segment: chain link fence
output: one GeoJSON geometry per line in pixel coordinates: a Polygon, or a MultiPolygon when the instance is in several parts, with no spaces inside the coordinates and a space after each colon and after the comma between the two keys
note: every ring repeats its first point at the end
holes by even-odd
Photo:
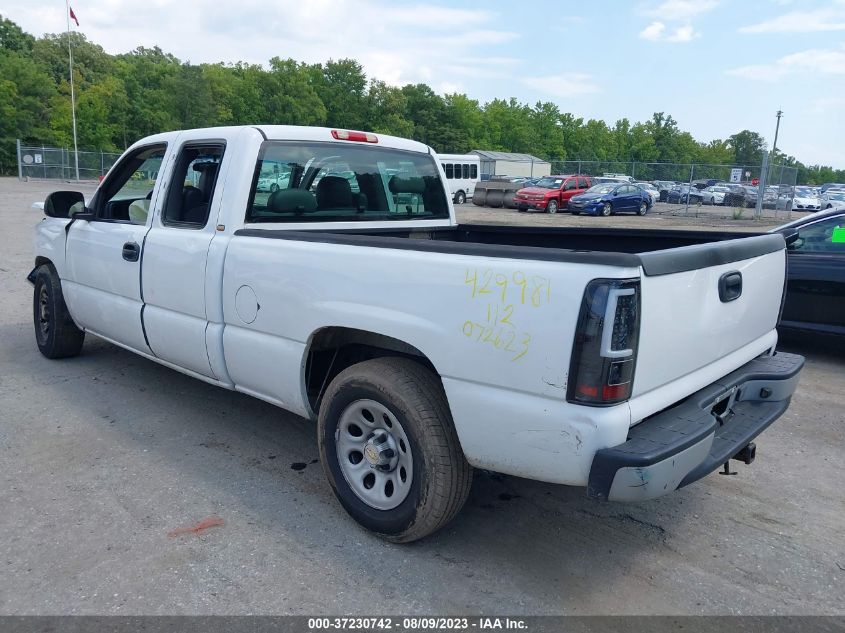
{"type": "Polygon", "coordinates": [[[763,165],[735,165],[613,161],[551,160],[552,174],[581,174],[595,176],[627,176],[638,182],[654,183],[660,192],[660,204],[656,205],[653,212],[677,215],[713,215],[735,219],[758,217],[777,219],[790,218],[798,175],[797,168],[780,165],[769,165],[765,191],[759,192],[757,186],[761,179],[763,165]],[[744,195],[718,195],[727,193],[719,190],[729,186],[743,186],[744,195]],[[762,209],[756,209],[756,198],[762,194],[762,209]],[[716,187],[717,191],[711,192],[708,187],[716,187]]]}
{"type": "MultiPolygon", "coordinates": [[[[26,145],[18,141],[17,151],[18,165],[18,176],[21,180],[28,179],[51,179],[76,180],[76,166],[74,160],[74,153],[72,149],[46,146],[26,145]]],[[[79,180],[96,180],[105,175],[121,154],[111,152],[80,150],[78,154],[79,180]]]]}

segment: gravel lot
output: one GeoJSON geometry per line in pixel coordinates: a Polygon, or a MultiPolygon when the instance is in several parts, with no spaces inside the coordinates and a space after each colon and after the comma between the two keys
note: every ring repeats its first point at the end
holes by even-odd
{"type": "MultiPolygon", "coordinates": [[[[0,181],[0,402],[0,614],[406,614],[411,613],[616,614],[845,614],[845,468],[842,460],[845,443],[845,345],[834,340],[790,338],[783,347],[809,357],[799,390],[788,413],[758,440],[758,461],[749,467],[736,463],[737,477],[713,475],[673,495],[648,503],[627,505],[589,501],[583,491],[478,472],[467,507],[450,528],[411,547],[388,545],[358,528],[336,503],[317,463],[316,437],[312,424],[259,401],[209,386],[90,337],[79,358],[49,362],[36,351],[31,324],[31,286],[23,279],[32,266],[31,228],[41,216],[28,205],[62,184],[0,181]],[[212,516],[225,522],[201,535],[168,536],[169,532],[212,516]]],[[[657,213],[644,217],[587,218],[532,216],[469,206],[460,211],[462,220],[678,227],[701,221],[657,213]]]]}

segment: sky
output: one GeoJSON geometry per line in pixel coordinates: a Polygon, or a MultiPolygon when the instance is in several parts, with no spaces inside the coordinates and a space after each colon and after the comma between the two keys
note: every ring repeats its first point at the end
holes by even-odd
{"type": "MultiPolygon", "coordinates": [[[[240,61],[265,64],[274,56],[312,63],[347,57],[360,61],[367,75],[395,85],[424,82],[440,94],[460,92],[480,101],[514,97],[523,102],[550,101],[579,117],[603,119],[611,125],[623,116],[633,122],[649,119],[653,112],[667,112],[699,141],[725,138],[745,128],[760,132],[772,148],[777,110],[783,110],[777,148],[808,164],[825,164],[845,169],[845,0],[607,0],[596,2],[529,0],[518,2],[451,0],[444,2],[388,0],[143,0],[75,0],[70,3],[80,23],[79,30],[111,54],[157,45],[181,59],[195,63],[240,61]]],[[[36,36],[66,30],[65,2],[55,0],[4,0],[2,14],[36,36]]]]}

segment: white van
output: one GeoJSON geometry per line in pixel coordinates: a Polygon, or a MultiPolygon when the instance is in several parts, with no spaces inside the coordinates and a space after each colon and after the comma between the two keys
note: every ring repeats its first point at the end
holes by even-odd
{"type": "Polygon", "coordinates": [[[480,179],[480,160],[477,155],[471,154],[460,155],[454,154],[439,154],[438,158],[443,166],[448,186],[454,203],[461,204],[472,198],[476,184],[480,179]]]}

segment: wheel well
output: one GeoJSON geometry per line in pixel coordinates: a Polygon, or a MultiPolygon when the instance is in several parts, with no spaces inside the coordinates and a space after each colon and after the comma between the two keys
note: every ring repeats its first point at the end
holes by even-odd
{"type": "Polygon", "coordinates": [[[313,412],[318,412],[322,397],[328,385],[334,377],[351,365],[378,357],[395,356],[407,357],[423,365],[439,377],[437,370],[431,362],[419,349],[398,339],[369,331],[340,327],[329,327],[320,330],[312,335],[306,358],[305,369],[305,385],[308,402],[313,412]]]}
{"type": "Polygon", "coordinates": [[[41,256],[36,256],[35,261],[35,268],[39,267],[43,265],[47,265],[54,269],[55,267],[51,260],[45,257],[41,256]]]}

